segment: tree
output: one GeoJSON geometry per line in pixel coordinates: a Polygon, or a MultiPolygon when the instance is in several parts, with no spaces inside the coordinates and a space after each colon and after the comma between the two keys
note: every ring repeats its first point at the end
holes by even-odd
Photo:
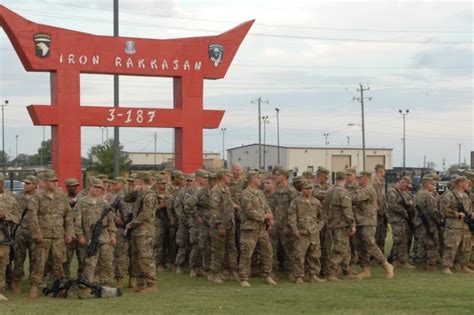
{"type": "Polygon", "coordinates": [[[38,148],[38,153],[32,156],[31,157],[29,165],[49,165],[52,163],[51,160],[51,139],[49,139],[41,142],[41,145],[39,149],[38,148]],[[42,154],[42,158],[41,160],[41,156],[42,154]]]}
{"type": "Polygon", "coordinates": [[[3,165],[4,162],[6,166],[7,164],[8,166],[9,157],[7,153],[0,150],[0,165],[3,165]]]}
{"type": "Polygon", "coordinates": [[[463,170],[468,169],[466,170],[470,169],[469,165],[464,163],[460,163],[462,164],[454,164],[450,166],[449,167],[447,170],[448,173],[459,173],[458,170],[463,170]]]}
{"type": "MultiPolygon", "coordinates": [[[[92,147],[89,151],[88,156],[90,163],[90,169],[96,172],[105,174],[109,176],[113,175],[114,165],[114,143],[113,139],[108,139],[104,144],[100,144],[92,147]]],[[[119,161],[120,169],[124,170],[129,168],[131,164],[131,160],[129,158],[123,150],[123,146],[121,144],[119,147],[119,161]]]]}

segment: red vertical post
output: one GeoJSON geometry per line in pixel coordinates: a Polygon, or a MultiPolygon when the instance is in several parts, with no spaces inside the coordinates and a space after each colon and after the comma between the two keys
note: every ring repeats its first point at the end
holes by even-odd
{"type": "Polygon", "coordinates": [[[81,137],[80,114],[80,73],[76,70],[59,70],[55,72],[51,72],[51,102],[58,114],[58,118],[57,125],[52,125],[52,137],[51,146],[52,166],[58,174],[61,186],[64,186],[64,180],[69,177],[76,177],[80,183],[82,183],[81,174],[81,137]]]}
{"type": "Polygon", "coordinates": [[[198,75],[179,77],[173,79],[174,97],[174,109],[182,109],[183,123],[181,128],[175,128],[175,168],[181,170],[186,173],[192,172],[199,168],[203,168],[203,77],[198,75]]]}

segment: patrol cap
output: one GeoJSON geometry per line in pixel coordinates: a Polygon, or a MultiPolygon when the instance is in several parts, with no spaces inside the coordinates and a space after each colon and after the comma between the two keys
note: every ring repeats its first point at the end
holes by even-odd
{"type": "Polygon", "coordinates": [[[207,178],[209,177],[209,173],[205,170],[201,169],[197,169],[195,172],[195,175],[196,177],[207,178]]]}
{"type": "Polygon", "coordinates": [[[140,179],[141,180],[146,181],[144,182],[148,182],[150,181],[152,176],[151,176],[150,172],[146,171],[140,171],[136,173],[136,180],[140,179]]]}
{"type": "Polygon", "coordinates": [[[404,181],[408,184],[408,187],[412,188],[412,181],[411,177],[407,176],[405,176],[400,179],[404,181]]]}
{"type": "Polygon", "coordinates": [[[178,178],[183,179],[186,177],[184,177],[184,173],[180,170],[173,170],[171,175],[173,179],[174,178],[178,178]]]}
{"type": "Polygon", "coordinates": [[[246,176],[247,181],[248,181],[255,176],[258,176],[259,174],[259,172],[257,171],[249,171],[247,174],[247,178],[246,176]]]}
{"type": "Polygon", "coordinates": [[[346,169],[346,174],[356,174],[356,170],[353,168],[350,168],[346,169]]]}
{"type": "Polygon", "coordinates": [[[123,184],[127,184],[127,179],[123,178],[125,177],[120,176],[118,178],[117,176],[114,180],[110,181],[114,184],[122,183],[123,184]]]}
{"type": "Polygon", "coordinates": [[[312,183],[310,182],[305,182],[303,185],[303,189],[313,189],[314,187],[312,183]]]}
{"type": "Polygon", "coordinates": [[[423,175],[422,181],[421,179],[422,183],[428,183],[432,182],[430,183],[434,182],[434,178],[430,175],[425,175],[424,177],[423,175]]]}
{"type": "Polygon", "coordinates": [[[361,173],[360,171],[360,176],[362,177],[364,176],[370,179],[372,177],[372,173],[371,172],[363,171],[361,173]]]}
{"type": "Polygon", "coordinates": [[[68,178],[65,180],[65,184],[67,187],[72,186],[78,186],[79,184],[78,180],[75,178],[68,178]]]}
{"type": "Polygon", "coordinates": [[[157,183],[160,184],[167,184],[167,180],[162,176],[158,176],[160,177],[157,177],[157,183]]]}
{"type": "Polygon", "coordinates": [[[217,178],[217,174],[212,172],[209,172],[209,180],[216,180],[217,178]]]}
{"type": "Polygon", "coordinates": [[[385,166],[381,164],[376,164],[375,166],[375,170],[385,170],[385,166]]]}
{"type": "Polygon", "coordinates": [[[335,176],[336,180],[341,180],[345,179],[346,175],[346,173],[341,171],[337,171],[339,172],[336,172],[335,176]]]}
{"type": "Polygon", "coordinates": [[[309,171],[306,171],[302,173],[302,176],[306,178],[314,178],[314,176],[313,172],[309,171]]]}
{"type": "Polygon", "coordinates": [[[128,182],[134,182],[136,179],[136,173],[132,173],[132,175],[131,173],[127,179],[128,182]]]}
{"type": "Polygon", "coordinates": [[[302,176],[297,176],[293,178],[292,182],[295,183],[299,183],[303,182],[303,180],[302,176]]]}
{"type": "Polygon", "coordinates": [[[57,181],[58,179],[58,178],[55,172],[53,171],[47,171],[49,172],[45,172],[44,176],[44,180],[47,181],[57,181]]]}
{"type": "Polygon", "coordinates": [[[467,177],[465,176],[460,176],[456,177],[453,181],[453,182],[455,185],[460,183],[468,181],[467,177]]]}
{"type": "Polygon", "coordinates": [[[97,178],[102,180],[104,184],[105,183],[109,182],[108,176],[104,174],[99,174],[95,176],[97,178]]]}
{"type": "Polygon", "coordinates": [[[45,179],[46,174],[50,173],[54,173],[54,170],[52,169],[47,169],[37,172],[37,176],[39,180],[41,180],[46,181],[46,177],[45,179]]]}
{"type": "Polygon", "coordinates": [[[275,165],[272,169],[272,174],[279,176],[280,175],[286,175],[284,176],[289,177],[289,171],[282,166],[280,165],[275,165]]]}
{"type": "Polygon", "coordinates": [[[223,178],[225,176],[230,176],[231,174],[231,172],[227,169],[223,169],[219,170],[216,174],[216,178],[219,180],[223,178]]]}
{"type": "Polygon", "coordinates": [[[104,184],[102,180],[96,177],[92,177],[94,178],[91,178],[90,185],[93,187],[99,187],[103,189],[105,188],[104,184]]]}
{"type": "Polygon", "coordinates": [[[195,177],[194,173],[190,173],[192,174],[187,174],[185,177],[186,181],[192,181],[196,178],[195,177]]]}
{"type": "Polygon", "coordinates": [[[465,171],[463,175],[468,179],[472,181],[473,179],[474,181],[474,171],[465,171]]]}
{"type": "Polygon", "coordinates": [[[324,175],[329,176],[330,172],[327,168],[320,166],[319,166],[317,170],[317,175],[323,174],[324,175]]]}

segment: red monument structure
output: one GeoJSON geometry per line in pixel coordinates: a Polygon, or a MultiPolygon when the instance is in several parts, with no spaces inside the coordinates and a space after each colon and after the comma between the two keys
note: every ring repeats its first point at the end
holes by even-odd
{"type": "Polygon", "coordinates": [[[224,110],[203,110],[203,79],[219,79],[224,77],[240,45],[255,20],[248,21],[226,32],[216,36],[211,36],[162,40],[122,37],[100,36],[34,23],[0,5],[0,23],[10,40],[26,71],[50,71],[51,91],[51,105],[29,105],[28,110],[34,125],[52,125],[52,159],[53,167],[58,173],[62,184],[66,177],[81,178],[81,126],[158,127],[175,128],[175,167],[186,172],[191,172],[203,166],[203,128],[218,128],[223,116],[224,110]],[[174,104],[173,109],[82,106],[80,100],[80,73],[169,77],[173,78],[174,104]]]}

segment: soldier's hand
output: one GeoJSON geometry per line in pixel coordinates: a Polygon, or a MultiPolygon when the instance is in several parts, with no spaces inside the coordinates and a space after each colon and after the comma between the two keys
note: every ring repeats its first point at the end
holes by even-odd
{"type": "Polygon", "coordinates": [[[118,226],[123,226],[124,224],[124,222],[121,217],[116,217],[115,220],[115,224],[118,226]]]}
{"type": "Polygon", "coordinates": [[[461,212],[459,212],[458,215],[459,219],[464,219],[465,215],[465,213],[461,212]]]}
{"type": "Polygon", "coordinates": [[[72,242],[73,238],[70,236],[66,236],[65,238],[65,242],[66,244],[70,244],[72,242]]]}
{"type": "Polygon", "coordinates": [[[299,240],[300,238],[300,234],[297,232],[293,234],[296,240],[299,240]]]}
{"type": "Polygon", "coordinates": [[[219,234],[219,236],[224,237],[226,236],[226,230],[223,228],[219,228],[218,232],[219,234]]]}
{"type": "Polygon", "coordinates": [[[349,231],[349,235],[351,236],[355,235],[356,231],[356,227],[355,226],[351,226],[349,231]]]}
{"type": "Polygon", "coordinates": [[[132,222],[128,223],[125,227],[126,230],[128,230],[132,228],[132,223],[130,223],[132,222]]]}
{"type": "Polygon", "coordinates": [[[474,219],[474,212],[471,212],[471,219],[474,219]]]}
{"type": "Polygon", "coordinates": [[[82,246],[86,245],[86,243],[87,243],[85,238],[81,236],[79,239],[79,244],[82,246]]]}
{"type": "Polygon", "coordinates": [[[110,241],[111,245],[115,247],[117,243],[115,235],[113,235],[110,237],[110,241]]]}
{"type": "Polygon", "coordinates": [[[273,220],[273,214],[270,212],[269,212],[265,214],[264,218],[267,220],[273,220]]]}
{"type": "Polygon", "coordinates": [[[233,208],[236,209],[240,209],[240,205],[233,203],[233,208]]]}
{"type": "Polygon", "coordinates": [[[4,209],[0,209],[0,219],[4,219],[6,217],[6,213],[4,209]]]}
{"type": "Polygon", "coordinates": [[[42,244],[44,242],[44,238],[42,236],[38,236],[40,237],[34,238],[34,241],[38,244],[42,244]]]}

